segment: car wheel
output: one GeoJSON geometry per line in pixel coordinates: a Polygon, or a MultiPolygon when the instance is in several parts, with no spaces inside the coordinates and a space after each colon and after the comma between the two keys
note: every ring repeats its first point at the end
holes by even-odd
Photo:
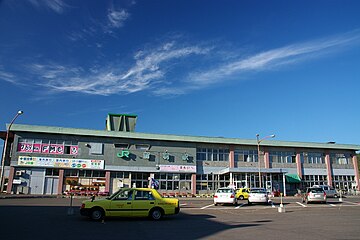
{"type": "Polygon", "coordinates": [[[248,201],[248,205],[251,205],[251,203],[252,202],[248,201]]]}
{"type": "Polygon", "coordinates": [[[239,198],[240,200],[244,200],[244,196],[241,195],[239,198]]]}
{"type": "Polygon", "coordinates": [[[156,220],[160,220],[163,216],[163,211],[161,209],[157,208],[153,209],[150,213],[150,215],[151,219],[156,220]]]}
{"type": "Polygon", "coordinates": [[[219,204],[215,203],[214,202],[214,206],[217,206],[219,204]]]}
{"type": "Polygon", "coordinates": [[[96,209],[93,209],[90,216],[92,220],[98,221],[104,218],[105,215],[103,209],[99,208],[94,208],[96,209]]]}
{"type": "Polygon", "coordinates": [[[237,206],[238,205],[238,201],[236,200],[235,199],[234,205],[237,206]]]}

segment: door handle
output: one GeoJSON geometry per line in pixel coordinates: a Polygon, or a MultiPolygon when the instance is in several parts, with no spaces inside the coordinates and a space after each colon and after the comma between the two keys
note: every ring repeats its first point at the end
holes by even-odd
{"type": "Polygon", "coordinates": [[[150,204],[154,204],[154,202],[150,202],[150,204]]]}
{"type": "Polygon", "coordinates": [[[131,204],[131,202],[127,202],[127,204],[131,204]]]}

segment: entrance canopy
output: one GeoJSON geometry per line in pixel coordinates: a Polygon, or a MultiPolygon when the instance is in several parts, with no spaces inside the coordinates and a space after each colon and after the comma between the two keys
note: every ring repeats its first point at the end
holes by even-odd
{"type": "Polygon", "coordinates": [[[301,177],[300,179],[299,175],[295,174],[291,174],[287,173],[288,174],[285,174],[287,184],[288,183],[301,183],[301,177]]]}

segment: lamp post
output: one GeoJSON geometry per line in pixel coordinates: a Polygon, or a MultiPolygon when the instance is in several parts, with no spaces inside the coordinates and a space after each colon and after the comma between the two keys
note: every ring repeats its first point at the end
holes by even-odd
{"type": "Polygon", "coordinates": [[[259,187],[262,188],[261,170],[260,151],[260,143],[264,140],[270,138],[274,138],[275,136],[274,134],[267,136],[261,139],[259,139],[260,134],[256,134],[257,141],[257,145],[258,159],[258,167],[259,173],[258,171],[259,177],[259,187]]]}
{"type": "Polygon", "coordinates": [[[4,171],[5,161],[7,149],[8,141],[10,130],[10,129],[12,125],[19,115],[23,114],[23,111],[19,110],[15,116],[10,123],[7,129],[6,136],[4,144],[3,154],[2,157],[0,179],[0,193],[2,193],[4,188],[4,171]]]}

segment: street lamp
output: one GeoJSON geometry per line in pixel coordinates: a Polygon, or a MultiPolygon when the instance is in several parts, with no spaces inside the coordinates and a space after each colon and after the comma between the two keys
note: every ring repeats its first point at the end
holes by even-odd
{"type": "Polygon", "coordinates": [[[257,145],[258,159],[258,167],[259,173],[258,171],[259,177],[259,187],[262,188],[261,170],[260,151],[260,144],[263,140],[271,138],[274,138],[275,136],[274,134],[267,136],[261,139],[259,139],[260,134],[256,134],[257,141],[257,145]]]}
{"type": "Polygon", "coordinates": [[[10,130],[10,129],[12,125],[19,115],[23,114],[23,111],[19,110],[15,116],[10,123],[7,129],[6,136],[4,144],[3,154],[2,157],[0,179],[0,193],[4,192],[3,191],[4,185],[4,172],[5,160],[7,149],[8,141],[10,130]]]}

